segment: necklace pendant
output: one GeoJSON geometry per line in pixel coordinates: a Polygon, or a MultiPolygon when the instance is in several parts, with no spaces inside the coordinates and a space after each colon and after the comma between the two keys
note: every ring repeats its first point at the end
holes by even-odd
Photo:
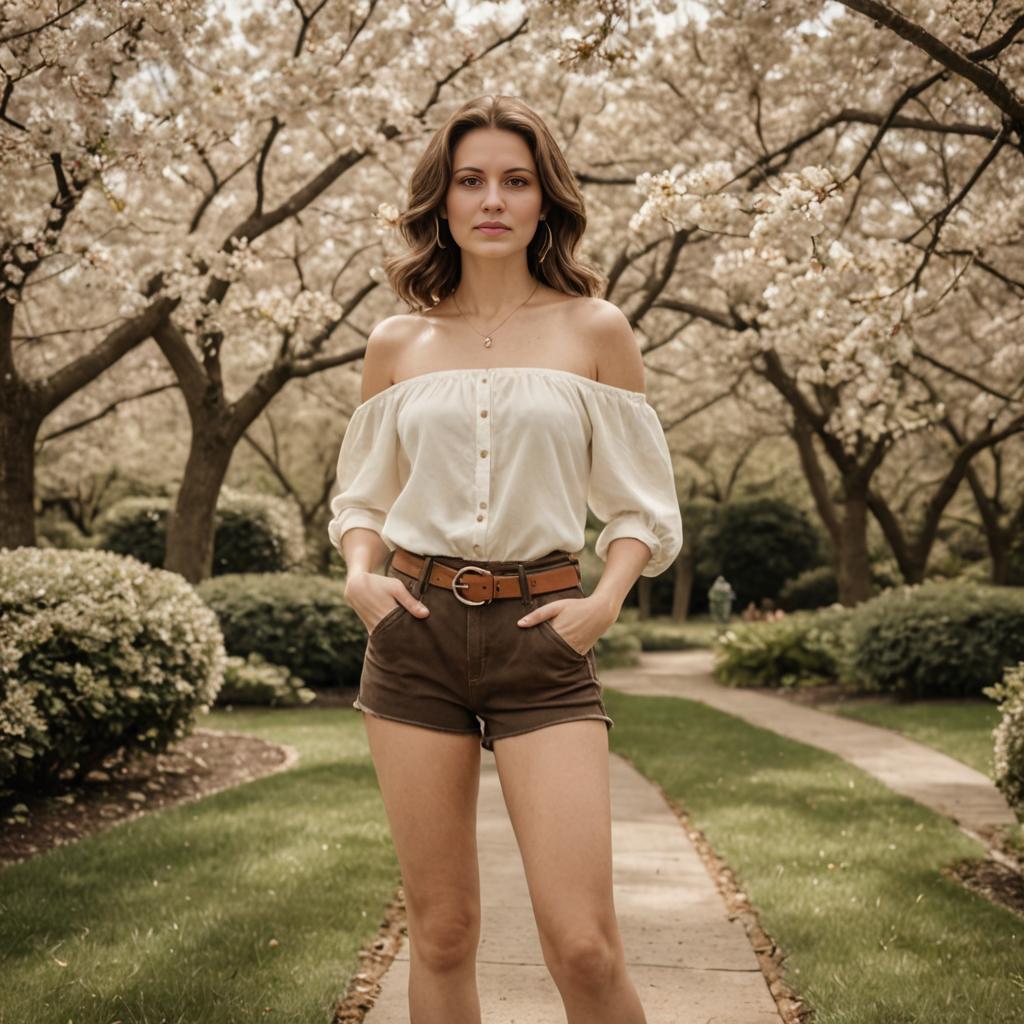
{"type": "Polygon", "coordinates": [[[488,336],[484,338],[484,346],[489,348],[492,344],[492,337],[488,336]]]}

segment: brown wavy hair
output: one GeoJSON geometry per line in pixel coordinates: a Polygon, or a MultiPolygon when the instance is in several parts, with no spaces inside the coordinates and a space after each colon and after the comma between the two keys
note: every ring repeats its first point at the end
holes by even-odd
{"type": "Polygon", "coordinates": [[[407,208],[398,218],[398,227],[410,251],[384,260],[383,268],[395,293],[416,313],[431,307],[457,288],[461,272],[460,251],[439,211],[452,179],[453,153],[458,140],[470,130],[487,126],[521,134],[533,153],[543,197],[547,204],[546,222],[551,230],[551,245],[542,264],[537,255],[547,243],[547,231],[541,222],[526,250],[530,275],[563,293],[590,296],[602,294],[606,279],[574,256],[586,225],[584,197],[557,142],[541,117],[519,98],[505,95],[482,95],[466,102],[434,133],[411,175],[407,208]],[[445,248],[435,244],[438,232],[445,248]]]}

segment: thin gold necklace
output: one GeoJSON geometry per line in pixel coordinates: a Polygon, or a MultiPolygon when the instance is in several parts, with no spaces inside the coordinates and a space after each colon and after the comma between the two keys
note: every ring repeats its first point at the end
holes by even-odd
{"type": "MultiPolygon", "coordinates": [[[[524,301],[517,306],[488,334],[481,334],[485,347],[491,347],[493,339],[493,335],[517,310],[526,304],[536,291],[540,284],[539,279],[531,291],[524,301]]],[[[459,306],[453,291],[451,296],[456,307],[460,315],[472,328],[477,334],[482,333],[472,325],[459,306]]]]}

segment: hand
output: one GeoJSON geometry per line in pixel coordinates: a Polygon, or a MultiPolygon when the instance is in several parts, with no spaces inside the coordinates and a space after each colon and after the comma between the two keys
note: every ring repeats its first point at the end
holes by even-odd
{"type": "Polygon", "coordinates": [[[344,590],[345,598],[370,633],[391,610],[399,604],[404,604],[410,612],[421,619],[429,615],[429,609],[423,604],[397,579],[362,570],[349,573],[344,590]]]}
{"type": "Polygon", "coordinates": [[[530,611],[516,623],[523,628],[534,626],[546,619],[552,620],[551,625],[579,654],[586,655],[603,633],[617,620],[618,613],[605,598],[595,594],[582,598],[571,598],[555,600],[530,611]]]}

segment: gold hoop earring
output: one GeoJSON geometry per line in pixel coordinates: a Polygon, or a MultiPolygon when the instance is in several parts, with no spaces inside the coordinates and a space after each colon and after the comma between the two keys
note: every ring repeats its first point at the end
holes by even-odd
{"type": "Polygon", "coordinates": [[[546,245],[538,256],[538,262],[542,263],[546,256],[549,252],[553,244],[553,235],[549,224],[545,218],[544,223],[547,229],[548,236],[546,245]]]}
{"type": "Polygon", "coordinates": [[[435,243],[438,247],[443,248],[448,247],[440,241],[439,232],[439,217],[435,215],[435,243]]]}

